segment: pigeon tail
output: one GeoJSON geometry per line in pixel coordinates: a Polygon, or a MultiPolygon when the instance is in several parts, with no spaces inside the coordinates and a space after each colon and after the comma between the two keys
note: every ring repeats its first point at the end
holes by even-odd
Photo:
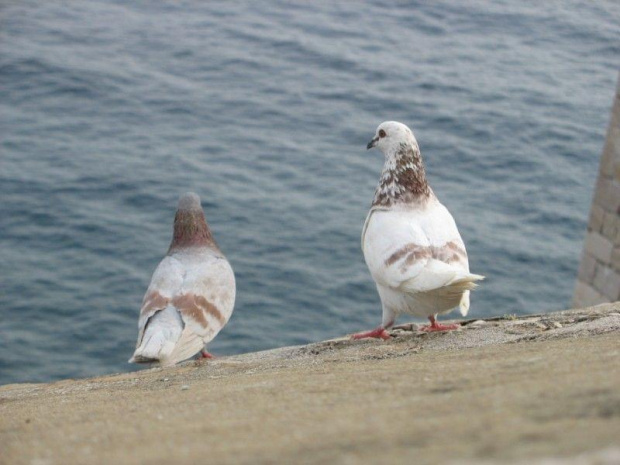
{"type": "Polygon", "coordinates": [[[198,335],[187,326],[186,326],[181,335],[173,350],[169,352],[165,360],[159,362],[164,366],[170,366],[187,359],[191,357],[204,348],[205,344],[203,338],[198,335]]]}
{"type": "Polygon", "coordinates": [[[473,290],[478,287],[477,281],[485,279],[483,275],[469,274],[465,276],[457,279],[449,284],[448,287],[457,291],[457,290],[461,292],[465,291],[469,291],[473,290]]]}
{"type": "Polygon", "coordinates": [[[175,346],[181,335],[184,324],[178,311],[172,305],[163,310],[156,313],[147,323],[142,340],[129,361],[131,363],[148,363],[159,362],[166,365],[168,360],[174,350],[175,346]]]}
{"type": "Polygon", "coordinates": [[[470,291],[468,290],[464,292],[460,302],[459,305],[460,312],[463,317],[467,316],[470,306],[470,291]]]}
{"type": "Polygon", "coordinates": [[[456,283],[456,287],[464,290],[462,297],[460,301],[459,306],[460,312],[462,316],[467,316],[470,306],[470,291],[475,289],[479,285],[475,283],[477,281],[485,279],[485,277],[481,275],[471,274],[461,279],[450,285],[451,288],[456,283]]]}
{"type": "Polygon", "coordinates": [[[419,309],[425,309],[430,314],[443,314],[459,305],[461,313],[465,316],[469,309],[469,292],[477,287],[476,281],[483,279],[483,276],[471,274],[466,274],[448,283],[441,287],[420,292],[410,293],[411,296],[415,298],[416,304],[419,309]]]}

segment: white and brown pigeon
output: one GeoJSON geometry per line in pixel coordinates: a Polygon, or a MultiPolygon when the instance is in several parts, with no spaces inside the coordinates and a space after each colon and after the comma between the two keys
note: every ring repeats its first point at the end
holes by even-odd
{"type": "Polygon", "coordinates": [[[129,362],[143,363],[158,362],[164,366],[170,366],[189,358],[200,352],[207,358],[213,357],[205,349],[205,345],[213,339],[228,321],[233,311],[236,291],[234,273],[229,263],[218,247],[207,224],[198,194],[188,193],[180,197],[174,223],[173,239],[167,254],[155,270],[143,300],[139,320],[139,332],[136,351],[129,362]]]}
{"type": "Polygon", "coordinates": [[[385,163],[372,205],[364,225],[361,242],[366,263],[375,282],[382,302],[383,314],[382,324],[374,330],[353,335],[355,339],[373,337],[386,339],[390,337],[387,331],[394,323],[397,316],[402,313],[428,318],[431,324],[420,329],[426,331],[439,331],[457,329],[459,325],[441,325],[436,320],[436,315],[447,313],[459,305],[462,316],[467,314],[470,304],[470,292],[483,277],[469,272],[468,258],[464,244],[453,218],[445,206],[441,204],[428,184],[418,144],[411,130],[402,123],[390,121],[380,124],[367,149],[378,147],[385,156],[385,163]]]}

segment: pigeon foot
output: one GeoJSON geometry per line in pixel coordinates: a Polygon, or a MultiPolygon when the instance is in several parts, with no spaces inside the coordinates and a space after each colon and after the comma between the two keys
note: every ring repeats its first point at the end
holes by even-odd
{"type": "Polygon", "coordinates": [[[200,358],[202,359],[204,358],[209,359],[213,359],[215,358],[214,355],[210,354],[210,353],[203,349],[200,353],[200,358]]]}
{"type": "Polygon", "coordinates": [[[430,316],[429,318],[431,325],[423,326],[418,330],[426,332],[434,332],[445,331],[456,330],[460,328],[460,324],[449,324],[445,325],[437,322],[434,316],[430,316]]]}
{"type": "Polygon", "coordinates": [[[351,339],[355,340],[367,338],[380,338],[386,340],[390,339],[391,337],[387,331],[383,327],[379,327],[375,329],[370,331],[355,334],[351,336],[351,339]]]}

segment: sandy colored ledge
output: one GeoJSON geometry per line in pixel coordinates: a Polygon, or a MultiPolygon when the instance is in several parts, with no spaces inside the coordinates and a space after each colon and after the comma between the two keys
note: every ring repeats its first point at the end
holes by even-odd
{"type": "Polygon", "coordinates": [[[179,367],[48,384],[9,385],[0,388],[0,463],[12,464],[228,464],[489,463],[529,463],[533,458],[550,463],[620,463],[620,303],[538,316],[469,321],[457,332],[421,335],[413,324],[393,331],[392,341],[351,341],[343,339],[207,361],[189,362],[179,367]]]}

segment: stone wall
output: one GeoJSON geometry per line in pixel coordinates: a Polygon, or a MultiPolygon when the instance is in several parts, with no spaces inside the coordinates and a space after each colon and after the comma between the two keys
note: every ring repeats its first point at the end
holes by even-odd
{"type": "Polygon", "coordinates": [[[585,238],[573,303],[577,308],[605,302],[612,302],[620,300],[620,77],[618,82],[605,144],[600,162],[600,169],[591,208],[587,233],[585,238]]]}

